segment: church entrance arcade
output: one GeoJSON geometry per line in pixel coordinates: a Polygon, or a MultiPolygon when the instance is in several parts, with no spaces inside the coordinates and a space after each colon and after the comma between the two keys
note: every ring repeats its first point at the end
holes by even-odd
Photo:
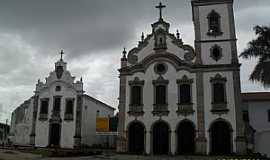
{"type": "Polygon", "coordinates": [[[158,155],[165,155],[169,154],[169,148],[170,142],[169,144],[170,139],[169,137],[170,133],[168,124],[162,121],[161,121],[154,124],[152,130],[152,146],[153,154],[158,155]]]}
{"type": "Polygon", "coordinates": [[[130,153],[139,154],[143,154],[145,149],[145,128],[143,124],[139,122],[135,122],[131,123],[128,129],[128,145],[129,151],[130,153]]]}
{"type": "Polygon", "coordinates": [[[224,121],[215,121],[211,126],[209,131],[210,135],[210,153],[215,155],[219,155],[230,154],[232,151],[232,130],[230,124],[224,121]]]}
{"type": "Polygon", "coordinates": [[[176,134],[177,134],[177,153],[180,154],[194,154],[195,148],[195,128],[192,122],[183,120],[185,121],[180,122],[178,126],[176,134]]]}
{"type": "Polygon", "coordinates": [[[50,123],[49,136],[49,147],[59,147],[60,145],[61,129],[61,125],[57,123],[52,123],[51,125],[50,123]]]}

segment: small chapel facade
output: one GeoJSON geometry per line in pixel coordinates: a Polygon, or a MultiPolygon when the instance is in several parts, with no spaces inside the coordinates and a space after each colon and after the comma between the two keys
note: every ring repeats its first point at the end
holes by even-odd
{"type": "Polygon", "coordinates": [[[18,145],[31,145],[37,147],[50,147],[73,148],[78,148],[84,145],[90,146],[102,143],[104,140],[100,139],[96,134],[96,120],[97,116],[106,117],[113,117],[115,109],[112,107],[84,93],[82,77],[79,81],[75,82],[75,78],[67,69],[67,63],[62,58],[63,51],[61,53],[61,59],[56,62],[54,71],[50,72],[50,75],[47,77],[45,82],[38,80],[34,94],[30,99],[26,100],[23,104],[16,108],[12,115],[10,135],[12,143],[18,145]]]}
{"type": "Polygon", "coordinates": [[[124,152],[142,154],[152,154],[156,155],[165,154],[229,154],[233,153],[242,154],[246,152],[246,140],[244,134],[244,127],[242,118],[240,88],[240,74],[239,76],[240,65],[238,61],[233,6],[233,0],[192,0],[192,10],[195,33],[195,48],[182,42],[179,31],[175,35],[170,32],[170,24],[165,21],[162,16],[162,9],[166,7],[160,3],[157,7],[160,11],[160,16],[157,22],[152,24],[152,33],[146,36],[142,35],[139,45],[127,53],[124,49],[121,61],[120,75],[119,114],[117,152],[124,152]]]}

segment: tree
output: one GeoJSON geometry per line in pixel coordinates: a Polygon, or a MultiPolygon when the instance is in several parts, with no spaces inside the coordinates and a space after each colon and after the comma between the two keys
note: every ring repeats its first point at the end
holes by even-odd
{"type": "Polygon", "coordinates": [[[240,55],[241,58],[247,59],[254,58],[258,58],[258,61],[249,78],[252,81],[254,81],[262,83],[265,87],[269,87],[270,85],[270,26],[255,26],[254,29],[256,35],[256,39],[253,40],[248,43],[248,48],[245,49],[240,55]]]}

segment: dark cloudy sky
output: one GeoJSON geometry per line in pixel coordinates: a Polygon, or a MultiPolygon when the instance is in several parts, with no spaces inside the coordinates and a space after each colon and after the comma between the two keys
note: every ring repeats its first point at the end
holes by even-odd
{"type": "MultiPolygon", "coordinates": [[[[157,20],[158,13],[154,6],[160,1],[154,0],[22,0],[0,0],[0,121],[4,122],[6,118],[10,118],[11,112],[20,104],[32,95],[38,79],[44,80],[54,68],[54,62],[59,59],[59,52],[62,48],[65,52],[64,60],[68,62],[68,68],[74,76],[78,79],[82,76],[84,81],[86,93],[111,105],[117,108],[118,86],[118,76],[119,60],[121,56],[122,48],[125,46],[128,50],[137,45],[142,31],[148,34],[151,32],[151,24],[157,20]]],[[[255,37],[251,28],[257,24],[270,25],[270,0],[235,0],[235,14],[239,53],[245,48],[248,41],[255,37]]],[[[190,0],[162,0],[167,6],[164,12],[164,19],[170,23],[171,27],[170,31],[174,33],[179,28],[184,42],[193,45],[194,37],[190,0]]],[[[265,91],[262,86],[248,81],[248,75],[251,71],[256,61],[257,60],[247,61],[240,60],[242,64],[241,73],[242,91],[265,91]]]]}

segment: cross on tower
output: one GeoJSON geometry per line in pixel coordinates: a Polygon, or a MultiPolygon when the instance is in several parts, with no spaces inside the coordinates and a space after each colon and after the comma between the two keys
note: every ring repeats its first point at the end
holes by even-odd
{"type": "Polygon", "coordinates": [[[59,60],[63,60],[62,57],[63,59],[63,54],[64,54],[63,50],[61,50],[60,55],[61,55],[61,59],[59,60]]]}
{"type": "Polygon", "coordinates": [[[159,9],[159,12],[160,16],[159,20],[162,20],[162,9],[167,7],[164,5],[162,5],[161,1],[158,6],[155,7],[159,9]]]}

